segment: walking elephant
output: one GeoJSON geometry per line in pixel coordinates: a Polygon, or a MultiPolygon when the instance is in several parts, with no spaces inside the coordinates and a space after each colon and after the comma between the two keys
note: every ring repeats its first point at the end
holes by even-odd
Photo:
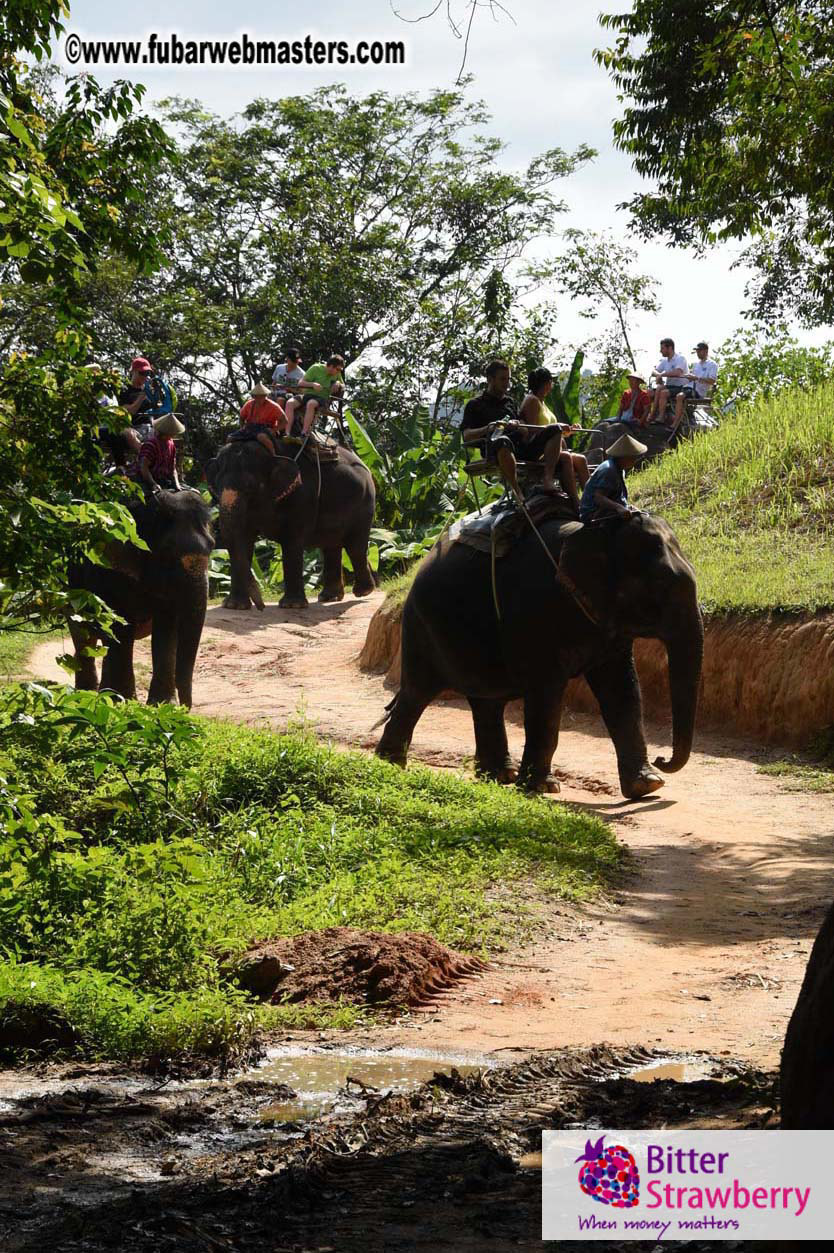
{"type": "MultiPolygon", "coordinates": [[[[337,460],[318,464],[303,455],[296,462],[292,455],[273,456],[255,440],[228,442],[206,468],[207,479],[219,506],[221,543],[230,551],[231,587],[224,606],[240,610],[264,607],[259,585],[252,571],[253,546],[259,536],[281,543],[285,591],[280,605],[292,608],[307,606],[303,575],[304,549],[321,548],[324,561],[323,587],[318,600],[324,603],[343,599],[342,550],[346,550],[354,570],[354,595],[363,596],[374,590],[375,582],[368,563],[368,542],[375,509],[375,489],[371,474],[353,451],[339,447],[337,460]]],[[[288,453],[297,453],[297,445],[283,445],[288,453]]]]}
{"type": "MultiPolygon", "coordinates": [[[[132,700],[136,694],[133,661],[134,640],[151,634],[152,676],[148,694],[149,704],[177,701],[191,707],[193,671],[206,613],[209,556],[214,545],[209,509],[197,493],[186,491],[160,493],[147,503],[130,504],[138,535],[147,543],[149,551],[127,544],[113,544],[107,554],[109,567],[87,562],[70,570],[70,586],[94,592],[117,614],[126,620],[124,625],[114,625],[102,665],[101,686],[132,700]]],[[[84,651],[102,635],[71,623],[70,629],[77,657],[76,688],[95,690],[99,685],[95,660],[84,651]]]]}
{"type": "Polygon", "coordinates": [[[584,675],[597,700],[617,753],[621,789],[626,797],[639,798],[663,786],[662,776],[649,765],[643,727],[640,689],[632,655],[634,637],[661,638],[667,647],[673,718],[673,753],[670,760],[656,759],[655,766],[668,773],[684,767],[691,751],[702,657],[703,631],[693,571],[666,522],[635,512],[600,524],[546,522],[539,528],[553,561],[530,530],[496,564],[493,588],[489,555],[460,543],[440,542],[431,552],[415,578],[404,607],[402,626],[402,679],[376,752],[404,766],[415,725],[426,707],[443,689],[454,689],[467,697],[473,713],[477,766],[482,774],[507,783],[517,777],[509,758],[503,711],[508,700],[523,698],[525,743],[517,781],[534,791],[559,791],[549,770],[557,746],[564,689],[572,676],[584,675]]]}

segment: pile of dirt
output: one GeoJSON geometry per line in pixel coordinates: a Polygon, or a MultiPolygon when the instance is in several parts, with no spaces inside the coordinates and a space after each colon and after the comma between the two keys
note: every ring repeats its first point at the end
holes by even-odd
{"type": "Polygon", "coordinates": [[[418,1006],[464,977],[482,972],[487,966],[477,958],[456,953],[424,933],[408,932],[392,934],[336,927],[263,942],[245,954],[236,967],[236,976],[243,988],[272,1003],[331,1002],[341,1000],[360,1005],[418,1006]]]}

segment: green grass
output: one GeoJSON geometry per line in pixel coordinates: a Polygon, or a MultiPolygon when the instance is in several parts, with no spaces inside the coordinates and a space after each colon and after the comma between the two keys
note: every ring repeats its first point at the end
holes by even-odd
{"type": "Polygon", "coordinates": [[[420,564],[420,561],[414,563],[404,572],[384,581],[382,586],[385,593],[384,607],[389,611],[401,612],[402,608],[420,564]]]}
{"type": "Polygon", "coordinates": [[[757,773],[775,777],[781,781],[783,790],[793,792],[827,793],[834,792],[834,767],[827,767],[821,764],[812,764],[797,758],[791,758],[758,767],[757,773]]]}
{"type": "Polygon", "coordinates": [[[174,741],[166,790],[159,748],[178,720],[138,705],[122,706],[103,757],[94,730],[69,720],[80,698],[71,694],[53,711],[36,688],[23,704],[9,687],[0,710],[0,956],[0,1031],[27,1003],[50,1007],[77,1031],[79,1051],[98,1057],[240,1056],[264,1025],[351,1025],[362,1012],[348,1006],[263,1008],[236,989],[228,973],[236,956],[259,939],[337,925],[397,931],[420,929],[455,947],[480,952],[493,950],[512,938],[522,886],[532,879],[541,891],[564,898],[586,898],[614,879],[623,855],[607,825],[539,798],[418,768],[406,772],[361,754],[335,752],[303,733],[279,735],[229,724],[200,722],[196,738],[174,741]]]}
{"type": "Polygon", "coordinates": [[[665,518],[675,530],[683,548],[695,566],[701,599],[711,612],[744,612],[817,610],[834,606],[834,383],[806,391],[787,391],[724,419],[718,430],[689,441],[632,479],[633,502],[665,518]]]}

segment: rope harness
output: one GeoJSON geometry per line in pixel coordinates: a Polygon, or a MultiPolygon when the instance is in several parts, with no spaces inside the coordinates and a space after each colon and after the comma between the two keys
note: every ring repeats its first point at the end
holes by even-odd
{"type": "MultiPolygon", "coordinates": [[[[585,617],[595,626],[600,626],[599,617],[592,610],[587,599],[570,577],[562,571],[532,517],[522,496],[518,494],[515,498],[532,530],[539,542],[554,570],[556,581],[568,594],[585,617]]],[[[493,599],[497,617],[500,623],[501,617],[496,578],[496,537],[494,527],[491,536],[491,575],[493,599]]]]}

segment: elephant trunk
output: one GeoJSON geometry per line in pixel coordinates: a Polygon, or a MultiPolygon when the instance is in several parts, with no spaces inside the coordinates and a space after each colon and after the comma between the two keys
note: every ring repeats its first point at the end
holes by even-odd
{"type": "Polygon", "coordinates": [[[673,756],[668,759],[658,757],[653,764],[666,773],[678,772],[687,764],[691,753],[699,691],[703,651],[703,626],[697,605],[687,614],[685,622],[666,638],[673,723],[673,756]]]}
{"type": "Polygon", "coordinates": [[[205,619],[208,596],[208,571],[203,567],[202,571],[194,570],[189,573],[188,578],[190,586],[178,614],[176,656],[176,686],[180,704],[191,708],[193,672],[205,619]]]}

